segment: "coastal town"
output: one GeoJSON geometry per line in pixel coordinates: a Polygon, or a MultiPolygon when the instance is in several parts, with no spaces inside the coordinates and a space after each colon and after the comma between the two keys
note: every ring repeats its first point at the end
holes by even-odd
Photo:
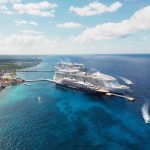
{"type": "Polygon", "coordinates": [[[10,86],[24,83],[24,80],[20,78],[16,78],[16,75],[14,73],[6,71],[4,71],[0,73],[0,91],[7,87],[8,86],[10,86]]]}
{"type": "Polygon", "coordinates": [[[8,86],[12,86],[24,83],[26,81],[20,78],[17,78],[16,71],[18,70],[27,68],[36,66],[37,65],[41,62],[41,59],[35,58],[20,58],[22,59],[18,58],[19,59],[9,58],[11,59],[0,58],[0,91],[7,87],[8,86]]]}

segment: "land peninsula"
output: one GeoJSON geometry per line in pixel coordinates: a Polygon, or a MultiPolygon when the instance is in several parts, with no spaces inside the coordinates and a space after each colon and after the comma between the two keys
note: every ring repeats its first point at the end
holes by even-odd
{"type": "Polygon", "coordinates": [[[41,63],[42,60],[40,58],[34,57],[35,58],[21,57],[17,58],[12,56],[13,57],[8,56],[10,57],[5,56],[1,56],[0,59],[0,91],[6,87],[9,86],[20,84],[26,82],[22,79],[18,78],[16,78],[16,71],[22,69],[33,67],[41,63]]]}

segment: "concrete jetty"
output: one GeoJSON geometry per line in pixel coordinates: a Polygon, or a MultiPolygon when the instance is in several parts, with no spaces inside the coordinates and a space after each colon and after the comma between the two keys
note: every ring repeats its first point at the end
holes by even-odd
{"type": "Polygon", "coordinates": [[[29,80],[25,80],[25,82],[32,82],[43,81],[47,81],[57,83],[55,81],[51,79],[46,79],[42,78],[40,79],[29,80]]]}
{"type": "Polygon", "coordinates": [[[135,98],[130,96],[122,95],[114,93],[109,92],[105,94],[108,96],[114,96],[124,98],[132,102],[135,101],[135,98]]]}
{"type": "Polygon", "coordinates": [[[17,70],[17,72],[54,72],[54,70],[17,70]]]}

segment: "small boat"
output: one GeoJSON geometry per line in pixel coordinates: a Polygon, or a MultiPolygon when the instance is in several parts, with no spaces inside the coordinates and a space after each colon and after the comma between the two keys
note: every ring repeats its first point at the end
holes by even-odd
{"type": "Polygon", "coordinates": [[[38,96],[38,103],[41,103],[41,98],[42,97],[38,96]]]}
{"type": "Polygon", "coordinates": [[[26,83],[22,83],[24,84],[22,85],[31,86],[31,84],[26,83]]]}

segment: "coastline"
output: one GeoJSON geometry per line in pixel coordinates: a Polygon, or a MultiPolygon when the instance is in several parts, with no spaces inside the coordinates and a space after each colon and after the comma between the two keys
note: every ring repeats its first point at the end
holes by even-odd
{"type": "Polygon", "coordinates": [[[42,60],[42,59],[35,58],[36,60],[36,62],[31,62],[30,66],[29,64],[22,63],[22,65],[20,69],[16,68],[6,70],[2,70],[1,72],[0,81],[0,92],[5,89],[6,89],[6,87],[10,86],[14,86],[19,84],[23,84],[25,81],[24,79],[20,78],[18,78],[16,73],[17,71],[18,70],[30,68],[32,68],[40,64],[41,64],[42,60]]]}

